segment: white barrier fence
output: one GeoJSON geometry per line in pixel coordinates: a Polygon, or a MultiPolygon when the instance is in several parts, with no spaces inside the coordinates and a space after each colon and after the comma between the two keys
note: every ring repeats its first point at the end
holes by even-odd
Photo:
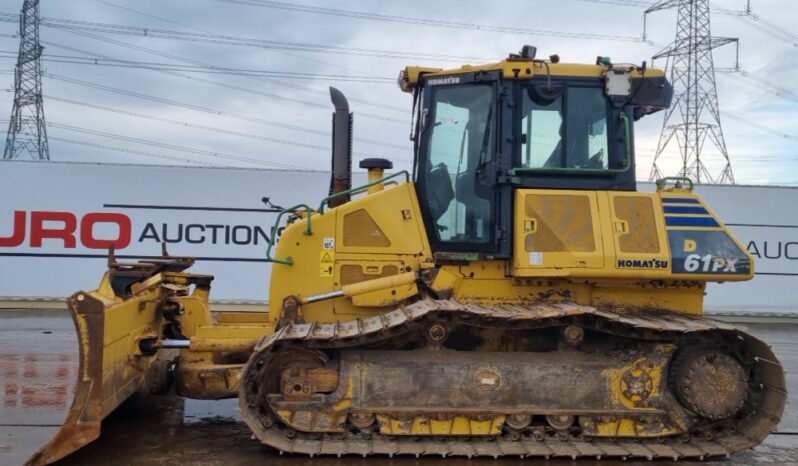
{"type": "MultiPolygon", "coordinates": [[[[62,298],[77,290],[94,288],[105,268],[106,248],[112,240],[125,244],[117,253],[121,259],[159,256],[161,242],[166,242],[170,254],[198,257],[193,271],[215,275],[212,298],[219,301],[266,301],[271,265],[264,261],[266,242],[277,213],[260,202],[264,195],[283,207],[306,202],[314,208],[329,190],[329,174],[322,172],[301,172],[273,170],[27,162],[7,161],[0,163],[0,298],[62,298]]],[[[710,312],[765,314],[798,314],[798,188],[700,186],[698,191],[756,257],[757,278],[747,283],[710,285],[706,305],[710,312]]],[[[653,190],[652,184],[641,184],[641,190],[653,190]]]]}

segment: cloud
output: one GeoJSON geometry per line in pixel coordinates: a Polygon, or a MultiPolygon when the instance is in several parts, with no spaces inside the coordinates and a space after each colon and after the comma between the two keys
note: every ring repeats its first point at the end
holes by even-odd
{"type": "MultiPolygon", "coordinates": [[[[435,27],[349,18],[233,4],[211,0],[142,0],[133,4],[119,0],[79,0],[68,2],[43,2],[41,16],[199,33],[203,31],[231,36],[362,49],[480,57],[498,60],[528,44],[536,45],[541,56],[557,53],[566,62],[593,62],[597,55],[611,56],[616,62],[643,62],[659,49],[641,42],[565,38],[545,35],[543,31],[565,31],[638,37],[642,35],[642,9],[570,0],[555,2],[506,1],[487,9],[485,2],[473,0],[383,2],[365,4],[351,0],[333,3],[303,0],[303,4],[457,22],[519,27],[540,32],[527,34],[435,27]]],[[[92,104],[310,146],[330,146],[329,136],[312,132],[329,132],[331,107],[326,91],[330,84],[346,92],[355,115],[355,137],[386,143],[382,145],[356,140],[355,151],[397,159],[397,168],[409,168],[413,149],[409,141],[411,98],[392,83],[360,83],[319,79],[263,79],[240,76],[191,74],[192,79],[163,72],[46,62],[46,72],[172,100],[307,128],[307,133],[158,103],[47,78],[43,81],[45,94],[92,104]]],[[[49,55],[84,55],[67,47],[127,60],[167,63],[202,62],[220,66],[313,74],[374,76],[392,78],[407,64],[456,67],[460,62],[376,57],[229,46],[128,35],[93,34],[99,38],[43,26],[40,34],[49,55]],[[113,44],[107,40],[152,49],[154,53],[113,44]]],[[[329,165],[329,154],[322,150],[171,124],[45,99],[45,109],[48,121],[192,148],[325,170],[329,165]]],[[[739,182],[778,183],[784,170],[794,171],[796,143],[763,132],[739,122],[723,118],[725,134],[739,182]],[[775,156],[766,163],[756,163],[757,157],[775,156]]],[[[743,19],[715,14],[712,19],[715,35],[741,37],[740,59],[744,68],[788,89],[794,89],[798,60],[797,49],[762,32],[743,19]]],[[[794,103],[757,84],[719,74],[717,80],[721,109],[785,133],[798,134],[794,103]]],[[[171,163],[167,161],[55,141],[50,142],[53,160],[111,161],[171,163]]],[[[52,136],[190,158],[208,163],[251,164],[72,132],[55,127],[50,130],[52,136]]],[[[658,114],[644,119],[637,125],[638,175],[646,179],[663,120],[658,114]]],[[[670,42],[674,35],[675,13],[661,12],[648,18],[648,38],[661,46],[670,42]]],[[[755,4],[757,14],[785,26],[798,21],[798,12],[781,1],[763,0],[755,4]]],[[[732,66],[734,50],[716,51],[716,67],[732,66]]],[[[12,94],[0,92],[0,111],[11,108],[12,94]]],[[[4,50],[17,50],[17,39],[0,38],[4,50]]],[[[16,23],[0,23],[0,33],[15,34],[16,23]]],[[[0,75],[8,83],[0,88],[12,87],[12,75],[0,75]]],[[[0,69],[12,69],[14,60],[6,59],[0,69]]],[[[741,0],[722,7],[742,8],[741,0]]]]}

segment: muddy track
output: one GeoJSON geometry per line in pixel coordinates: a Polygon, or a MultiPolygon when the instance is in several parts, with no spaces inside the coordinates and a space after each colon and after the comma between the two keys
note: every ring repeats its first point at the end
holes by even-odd
{"type": "Polygon", "coordinates": [[[780,419],[786,402],[786,387],[782,368],[768,345],[746,333],[741,327],[703,317],[661,311],[615,312],[570,303],[496,306],[487,307],[476,304],[463,304],[453,300],[431,300],[427,299],[378,316],[337,323],[288,324],[259,342],[243,373],[239,399],[241,415],[260,441],[282,452],[316,455],[432,455],[470,457],[578,457],[663,458],[676,459],[721,457],[752,448],[760,443],[774,430],[780,419]],[[734,341],[739,347],[743,365],[749,369],[751,395],[745,408],[732,424],[710,425],[689,435],[652,438],[626,439],[590,438],[580,435],[572,435],[565,439],[558,435],[470,437],[387,436],[375,433],[316,434],[297,432],[263,416],[263,396],[258,387],[264,375],[257,369],[278,350],[293,347],[336,349],[377,346],[388,339],[407,332],[415,332],[424,325],[438,320],[457,321],[472,326],[524,329],[537,329],[574,325],[615,336],[648,341],[734,341]]]}

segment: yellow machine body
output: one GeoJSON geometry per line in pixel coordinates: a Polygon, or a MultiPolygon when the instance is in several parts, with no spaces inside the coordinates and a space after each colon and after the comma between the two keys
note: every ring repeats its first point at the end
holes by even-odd
{"type": "MultiPolygon", "coordinates": [[[[437,277],[429,283],[434,290],[464,301],[490,305],[500,303],[531,304],[542,299],[572,301],[586,305],[662,309],[701,314],[706,281],[745,281],[753,276],[753,259],[699,196],[685,188],[672,188],[655,192],[597,192],[520,189],[515,192],[514,253],[511,260],[483,260],[454,265],[435,263],[422,223],[413,183],[406,183],[353,200],[336,209],[312,216],[312,235],[307,234],[307,219],[301,219],[286,228],[277,249],[276,257],[293,259],[293,265],[275,264],[272,274],[269,318],[276,323],[282,318],[285,299],[296,298],[300,301],[309,297],[340,290],[345,286],[408,272],[420,273],[436,268],[437,277]],[[700,255],[707,233],[724,237],[739,249],[737,267],[746,262],[746,273],[728,275],[725,257],[706,260],[700,255]],[[666,227],[667,218],[711,220],[716,225],[666,227]],[[666,214],[665,207],[684,205],[686,200],[704,212],[689,214],[666,214]],[[688,260],[706,272],[674,274],[674,257],[683,263],[688,260]],[[681,233],[678,244],[669,243],[670,231],[681,233]]],[[[305,321],[330,322],[385,312],[420,292],[414,283],[301,305],[305,321]]]]}

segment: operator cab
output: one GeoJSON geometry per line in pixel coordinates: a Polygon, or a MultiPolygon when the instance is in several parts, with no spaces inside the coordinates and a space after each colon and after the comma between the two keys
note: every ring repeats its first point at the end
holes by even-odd
{"type": "Polygon", "coordinates": [[[509,256],[514,187],[558,189],[634,191],[636,187],[632,120],[669,106],[672,90],[661,71],[630,65],[613,65],[608,59],[600,57],[595,65],[560,64],[556,55],[545,61],[534,58],[534,48],[525,46],[521,53],[496,64],[447,70],[409,67],[400,75],[400,87],[414,94],[418,102],[414,137],[416,152],[414,175],[430,240],[435,251],[471,254],[463,260],[509,256]]]}

